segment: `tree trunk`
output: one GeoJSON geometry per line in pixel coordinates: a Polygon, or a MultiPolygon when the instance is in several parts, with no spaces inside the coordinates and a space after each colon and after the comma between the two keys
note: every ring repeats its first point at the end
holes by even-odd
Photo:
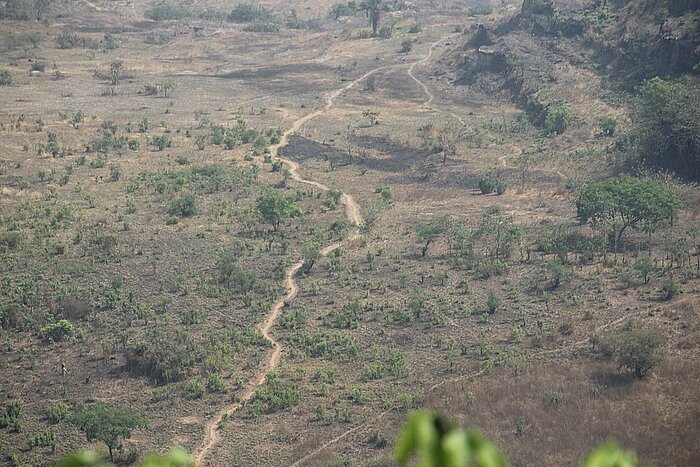
{"type": "Polygon", "coordinates": [[[426,257],[424,256],[428,253],[427,252],[429,245],[431,242],[432,241],[428,240],[425,245],[422,249],[421,253],[421,257],[426,257]]]}

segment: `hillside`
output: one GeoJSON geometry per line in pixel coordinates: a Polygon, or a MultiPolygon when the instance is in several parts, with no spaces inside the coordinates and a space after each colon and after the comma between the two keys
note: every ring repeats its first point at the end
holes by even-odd
{"type": "Polygon", "coordinates": [[[644,465],[699,465],[700,303],[700,147],[697,2],[575,1],[386,2],[373,6],[312,0],[234,4],[217,0],[171,1],[132,0],[0,2],[0,136],[0,413],[0,464],[49,465],[76,448],[91,447],[127,466],[148,453],[182,445],[202,465],[390,465],[396,434],[412,409],[434,409],[486,434],[515,465],[577,465],[590,450],[610,438],[635,451],[644,465]],[[133,426],[110,444],[91,434],[86,421],[92,415],[133,426]]]}

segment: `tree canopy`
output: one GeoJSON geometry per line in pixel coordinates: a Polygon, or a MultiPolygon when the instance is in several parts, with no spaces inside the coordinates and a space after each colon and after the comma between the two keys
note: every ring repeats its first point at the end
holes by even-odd
{"type": "Polygon", "coordinates": [[[71,418],[72,423],[86,433],[87,442],[99,441],[104,442],[108,447],[111,461],[113,461],[113,448],[119,446],[120,439],[126,439],[130,438],[133,430],[139,428],[146,428],[148,424],[147,420],[142,416],[123,408],[100,403],[82,405],[71,418]]]}
{"type": "Polygon", "coordinates": [[[685,84],[672,82],[656,77],[645,82],[638,89],[639,95],[632,115],[634,126],[632,134],[639,158],[647,164],[676,172],[680,176],[700,181],[700,121],[697,117],[697,112],[700,107],[700,93],[685,84]]]}
{"type": "Polygon", "coordinates": [[[677,210],[682,206],[678,196],[658,181],[648,178],[639,178],[624,174],[601,181],[590,183],[584,188],[576,202],[577,216],[582,225],[589,222],[597,226],[603,225],[612,228],[616,246],[627,227],[638,228],[647,233],[653,232],[661,221],[673,219],[677,210]]]}
{"type": "Polygon", "coordinates": [[[277,231],[282,221],[292,217],[295,217],[301,214],[301,209],[295,203],[293,198],[282,194],[272,189],[266,189],[257,199],[257,209],[263,221],[272,225],[273,229],[277,231]]]}
{"type": "Polygon", "coordinates": [[[662,357],[659,348],[663,342],[661,338],[656,332],[639,330],[626,333],[619,337],[616,343],[615,358],[620,366],[628,368],[634,372],[637,378],[643,378],[647,373],[651,369],[661,361],[662,357]]]}

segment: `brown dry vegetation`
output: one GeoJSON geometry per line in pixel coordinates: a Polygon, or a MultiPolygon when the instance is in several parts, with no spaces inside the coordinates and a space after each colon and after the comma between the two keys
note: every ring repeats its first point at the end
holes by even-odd
{"type": "MultiPolygon", "coordinates": [[[[151,425],[125,442],[120,459],[179,444],[193,453],[202,447],[206,423],[236,402],[267,367],[271,344],[256,331],[284,291],[285,269],[302,259],[310,241],[326,246],[345,238],[345,244],[296,277],[299,293],[285,306],[271,333],[282,347],[278,378],[300,398],[293,406],[271,411],[254,397],[217,426],[220,439],[205,456],[209,465],[322,465],[391,463],[392,441],[409,409],[433,407],[479,429],[499,444],[514,465],[574,465],[596,445],[611,438],[636,451],[646,465],[694,465],[700,463],[700,401],[698,397],[700,317],[697,245],[690,243],[699,212],[697,187],[668,182],[686,201],[678,220],[650,235],[629,231],[618,255],[572,249],[561,255],[567,272],[557,288],[547,266],[558,255],[537,249],[537,241],[554,224],[591,240],[596,233],[577,224],[574,201],[583,182],[621,171],[625,161],[612,139],[600,136],[598,117],[615,116],[623,133],[629,124],[626,94],[615,99],[596,69],[566,50],[544,54],[541,42],[516,32],[506,38],[532,70],[548,72],[546,93],[571,105],[576,120],[563,135],[545,137],[503,91],[458,83],[471,26],[478,21],[494,22],[514,16],[520,4],[495,2],[493,14],[476,19],[462,2],[419,2],[398,16],[392,38],[359,38],[368,27],[363,15],[340,22],[327,21],[319,30],[245,31],[245,26],[220,20],[147,21],[143,13],[157,1],[57,2],[51,24],[0,20],[0,69],[10,70],[14,84],[2,87],[0,124],[0,304],[3,317],[0,390],[3,402],[23,401],[23,431],[0,428],[0,464],[16,453],[22,462],[45,466],[70,451],[86,446],[84,435],[65,420],[52,425],[45,418],[46,407],[62,402],[72,409],[93,399],[126,407],[146,415],[151,425]],[[303,125],[278,155],[300,164],[299,175],[353,196],[367,225],[347,242],[351,226],[330,194],[291,179],[249,141],[229,150],[211,143],[212,125],[234,126],[239,119],[255,130],[287,129],[305,115],[324,108],[326,95],[375,70],[337,97],[332,106],[303,125]],[[445,233],[432,243],[423,258],[415,229],[442,215],[469,229],[493,206],[523,230],[498,273],[485,241],[477,243],[471,260],[459,265],[445,233]],[[589,338],[594,333],[604,340],[630,329],[653,329],[663,336],[663,361],[641,381],[616,365],[589,338]],[[294,197],[304,214],[285,221],[277,233],[255,216],[256,197],[267,187],[294,197]],[[100,42],[109,31],[120,41],[117,49],[57,49],[55,38],[65,30],[100,42]],[[140,143],[136,149],[85,150],[111,120],[116,136],[140,143]],[[258,277],[254,284],[220,281],[216,261],[231,252],[242,272],[258,277]],[[73,323],[73,337],[61,343],[41,338],[42,327],[61,318],[73,323]],[[463,129],[462,138],[447,157],[426,142],[454,129],[463,129]],[[509,186],[503,195],[481,195],[477,184],[487,171],[509,186]],[[28,439],[49,428],[57,434],[57,449],[25,448],[28,439]],[[636,257],[649,250],[656,266],[647,285],[633,268],[636,257]],[[184,193],[196,195],[197,213],[178,217],[170,203],[184,193]],[[178,86],[167,96],[146,96],[144,86],[170,80],[178,86]],[[681,295],[666,302],[659,291],[671,276],[680,284],[681,295]],[[104,75],[114,60],[123,60],[124,77],[113,86],[104,75]],[[154,367],[173,355],[179,372],[170,378],[154,367]],[[494,314],[486,313],[489,292],[503,301],[494,314]],[[155,137],[171,138],[171,146],[159,151],[152,143],[155,137]],[[49,131],[56,134],[57,156],[46,149],[49,131]],[[410,53],[398,53],[405,38],[416,39],[410,53]],[[671,261],[679,239],[687,239],[687,248],[671,261]],[[46,72],[27,73],[36,61],[46,62],[46,72]],[[423,23],[420,34],[407,32],[416,19],[423,23]],[[196,36],[188,24],[204,26],[196,36]],[[372,125],[366,111],[379,113],[372,125]],[[145,118],[149,131],[138,131],[145,118]]],[[[295,8],[302,19],[327,14],[330,1],[264,2],[279,13],[295,8]]],[[[230,11],[231,2],[200,0],[186,3],[192,11],[230,11]]]]}

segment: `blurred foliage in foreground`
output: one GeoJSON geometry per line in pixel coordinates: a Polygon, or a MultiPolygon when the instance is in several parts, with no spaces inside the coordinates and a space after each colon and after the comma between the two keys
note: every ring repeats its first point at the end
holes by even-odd
{"type": "MultiPolygon", "coordinates": [[[[497,447],[474,430],[465,431],[449,420],[432,412],[417,412],[410,416],[397,441],[395,448],[396,462],[402,466],[408,464],[414,456],[418,457],[419,467],[505,467],[509,464],[497,447]]],[[[582,467],[635,467],[639,465],[635,455],[623,450],[613,443],[607,443],[590,454],[582,464],[582,467]]],[[[175,449],[166,455],[151,454],[145,458],[139,467],[194,467],[195,463],[187,453],[179,449],[175,449]]],[[[55,467],[112,467],[93,451],[83,451],[66,458],[55,467]]]]}

